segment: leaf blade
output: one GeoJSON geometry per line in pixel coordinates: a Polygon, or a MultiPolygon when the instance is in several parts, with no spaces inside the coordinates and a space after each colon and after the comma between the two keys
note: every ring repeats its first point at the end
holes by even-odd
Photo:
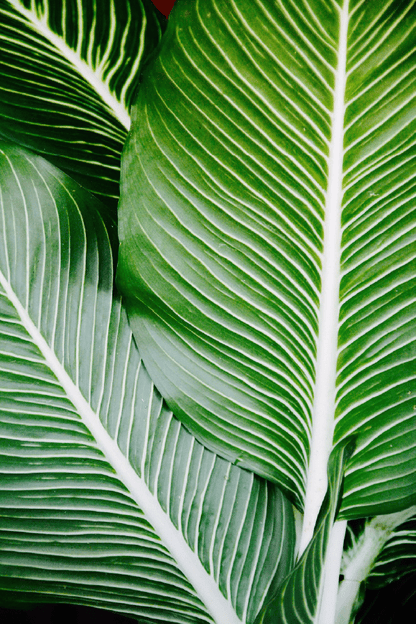
{"type": "MultiPolygon", "coordinates": [[[[124,155],[125,181],[120,207],[121,252],[118,275],[127,298],[132,297],[129,314],[151,374],[174,409],[194,433],[213,446],[217,435],[229,437],[221,450],[227,457],[274,479],[278,473],[280,481],[301,506],[310,434],[322,228],[322,203],[324,199],[331,93],[325,78],[311,69],[310,50],[302,41],[303,93],[297,100],[289,77],[299,82],[301,73],[291,56],[286,68],[280,59],[288,44],[279,22],[288,23],[285,9],[265,3],[222,6],[196,4],[190,20],[185,4],[177,4],[161,54],[144,86],[137,107],[138,122],[136,140],[132,134],[124,155]],[[130,213],[128,183],[135,174],[149,195],[136,199],[132,182],[130,213]],[[156,361],[168,360],[173,383],[164,375],[156,361]],[[264,83],[260,91],[253,73],[260,72],[264,83]],[[134,209],[135,201],[141,201],[139,224],[134,209]],[[207,418],[208,411],[215,414],[219,429],[207,418]],[[306,124],[311,132],[306,141],[301,139],[306,124]],[[319,109],[316,105],[318,91],[322,96],[319,109]],[[203,428],[195,420],[199,410],[203,428]],[[285,75],[279,78],[276,64],[285,75]],[[257,16],[266,17],[266,26],[257,16]],[[153,216],[152,205],[159,207],[153,216]]],[[[334,12],[328,26],[331,37],[336,17],[334,12]]]]}
{"type": "Polygon", "coordinates": [[[147,0],[104,1],[99,4],[94,0],[67,0],[61,3],[25,0],[2,0],[0,7],[1,20],[0,39],[0,71],[2,76],[0,112],[0,131],[2,135],[45,156],[105,202],[114,207],[118,198],[119,160],[122,147],[130,122],[129,110],[143,62],[159,43],[162,27],[152,3],[147,0]]]}
{"type": "Polygon", "coordinates": [[[1,587],[47,594],[48,578],[61,597],[114,608],[125,599],[129,613],[155,621],[212,621],[211,608],[218,621],[252,621],[268,592],[290,566],[294,545],[292,508],[276,488],[214,456],[195,441],[173,417],[153,385],[141,362],[119,298],[113,299],[113,276],[109,238],[95,208],[99,203],[65,175],[41,158],[4,141],[1,173],[0,332],[1,399],[0,404],[0,466],[5,486],[0,497],[1,507],[9,509],[1,533],[5,567],[1,587]],[[94,521],[103,512],[110,553],[105,559],[106,542],[96,546],[86,559],[85,544],[67,543],[58,523],[68,514],[77,522],[67,525],[73,541],[84,528],[90,536],[94,521]],[[36,532],[17,528],[33,513],[34,526],[41,527],[43,511],[51,527],[40,547],[36,541],[36,532]],[[134,540],[122,548],[118,562],[117,539],[124,540],[123,522],[134,540]],[[81,558],[80,569],[70,554],[73,547],[81,558]],[[20,586],[21,569],[30,561],[24,581],[20,586]],[[164,592],[159,583],[166,569],[164,592]],[[253,527],[253,518],[260,518],[263,524],[253,527]],[[122,596],[111,593],[112,582],[122,596]],[[65,595],[65,581],[72,587],[65,595]],[[156,577],[150,574],[154,560],[156,577]],[[140,553],[133,548],[140,541],[140,553]]]}
{"type": "MultiPolygon", "coordinates": [[[[413,125],[415,106],[411,85],[415,75],[413,2],[377,6],[318,2],[303,11],[289,2],[196,3],[192,10],[179,0],[159,55],[146,77],[136,107],[137,116],[125,152],[121,205],[119,283],[126,296],[130,320],[150,372],[175,413],[198,438],[226,458],[277,482],[301,510],[321,486],[330,448],[357,436],[357,447],[346,473],[345,498],[340,519],[398,512],[415,502],[414,410],[415,370],[413,319],[415,262],[414,253],[413,125]]],[[[313,527],[319,504],[304,524],[313,527]]]]}
{"type": "Polygon", "coordinates": [[[413,166],[411,156],[415,149],[411,119],[415,104],[409,93],[410,81],[416,70],[413,51],[414,22],[411,2],[402,6],[388,5],[376,9],[366,6],[358,7],[351,15],[350,55],[348,69],[344,170],[343,251],[341,262],[339,350],[335,443],[356,431],[359,435],[356,452],[346,473],[345,496],[341,516],[347,518],[398,512],[415,503],[413,476],[416,465],[413,452],[415,416],[413,402],[416,376],[412,314],[414,294],[415,259],[414,246],[415,236],[413,166]]]}

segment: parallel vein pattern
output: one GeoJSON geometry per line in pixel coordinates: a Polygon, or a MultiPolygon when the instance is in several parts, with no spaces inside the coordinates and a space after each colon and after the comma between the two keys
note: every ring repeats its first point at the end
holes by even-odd
{"type": "Polygon", "coordinates": [[[121,203],[119,283],[128,300],[129,317],[151,377],[173,411],[201,441],[226,458],[278,483],[302,510],[308,481],[307,509],[322,479],[309,461],[312,435],[314,444],[324,430],[330,437],[335,422],[334,445],[356,438],[356,451],[347,469],[342,517],[351,518],[397,512],[416,502],[416,405],[415,321],[416,315],[415,173],[416,99],[415,1],[327,3],[322,0],[308,3],[274,0],[179,2],[172,15],[160,53],[145,76],[134,113],[134,126],[125,151],[121,203]],[[338,337],[338,359],[332,358],[338,337]],[[328,284],[332,261],[334,279],[328,284]],[[338,240],[342,228],[340,259],[338,240]]]}
{"type": "Polygon", "coordinates": [[[405,576],[416,572],[416,518],[413,517],[395,530],[392,536],[385,545],[376,562],[368,579],[368,586],[371,588],[380,588],[405,576]]]}
{"type": "Polygon", "coordinates": [[[160,41],[161,23],[150,0],[62,0],[58,2],[43,0],[0,0],[0,134],[41,153],[110,205],[114,205],[118,197],[119,167],[120,154],[130,123],[129,111],[143,61],[160,41]]]}
{"type": "Polygon", "coordinates": [[[415,503],[416,437],[416,220],[415,216],[416,178],[416,100],[414,89],[416,74],[416,42],[415,1],[375,3],[353,2],[350,18],[345,133],[343,235],[338,391],[336,441],[358,433],[357,450],[347,471],[342,515],[349,517],[395,512],[415,503]]]}
{"type": "Polygon", "coordinates": [[[197,437],[228,459],[280,483],[301,508],[310,439],[322,243],[322,231],[338,30],[338,8],[320,3],[319,16],[313,1],[307,8],[314,18],[294,4],[267,0],[254,2],[198,1],[179,3],[172,13],[161,53],[144,81],[134,114],[136,125],[125,152],[121,205],[121,258],[118,280],[128,299],[130,319],[151,376],[173,410],[197,437]]]}
{"type": "Polygon", "coordinates": [[[10,590],[23,600],[31,597],[97,605],[139,617],[144,622],[172,622],[192,624],[212,621],[211,606],[194,588],[196,575],[212,588],[211,598],[226,607],[220,623],[252,622],[268,594],[281,582],[291,566],[295,539],[291,506],[275,486],[213,455],[203,447],[175,420],[156,390],[138,356],[121,302],[113,299],[112,266],[108,237],[95,209],[99,203],[65,175],[39,157],[3,141],[0,186],[0,464],[2,485],[0,497],[0,589],[10,590]],[[171,554],[171,535],[182,541],[185,552],[171,554]],[[182,556],[191,562],[192,574],[184,578],[182,556]],[[135,479],[126,480],[126,463],[135,479]],[[159,535],[148,520],[157,519],[159,535]]]}
{"type": "Polygon", "coordinates": [[[317,520],[313,537],[298,563],[279,589],[278,597],[267,606],[255,624],[273,624],[277,622],[281,624],[315,624],[322,591],[322,585],[330,536],[337,513],[342,495],[344,469],[353,449],[353,443],[349,443],[343,448],[339,447],[332,452],[328,464],[328,489],[317,520]]]}

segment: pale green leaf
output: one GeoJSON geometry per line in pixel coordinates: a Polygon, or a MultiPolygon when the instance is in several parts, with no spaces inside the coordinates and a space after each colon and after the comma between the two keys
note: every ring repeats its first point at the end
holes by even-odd
{"type": "Polygon", "coordinates": [[[7,590],[14,600],[60,601],[102,606],[150,622],[239,624],[253,621],[270,591],[274,592],[292,565],[295,538],[292,507],[275,486],[225,461],[200,445],[171,414],[143,367],[119,299],[113,296],[113,270],[109,238],[97,211],[100,203],[63,173],[42,158],[2,140],[0,167],[0,472],[0,590],[7,590]]]}
{"type": "Polygon", "coordinates": [[[400,560],[400,545],[395,543],[395,536],[401,534],[398,540],[400,542],[407,533],[411,544],[412,537],[408,522],[416,514],[416,506],[412,506],[400,512],[376,516],[363,523],[353,523],[348,532],[348,537],[345,541],[340,573],[340,583],[337,597],[336,614],[336,624],[349,624],[354,621],[355,615],[361,606],[365,596],[366,588],[373,586],[372,579],[379,562],[383,561],[386,548],[390,552],[387,556],[388,565],[382,565],[385,583],[393,582],[395,578],[392,572],[398,563],[404,575],[409,571],[400,560]]]}

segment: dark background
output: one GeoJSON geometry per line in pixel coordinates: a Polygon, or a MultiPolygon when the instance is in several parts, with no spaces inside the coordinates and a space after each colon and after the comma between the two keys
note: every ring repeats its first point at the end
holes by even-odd
{"type": "Polygon", "coordinates": [[[137,620],[133,620],[122,615],[114,613],[110,611],[81,606],[60,604],[61,605],[41,605],[24,609],[12,609],[0,608],[0,620],[1,624],[137,624],[137,620]]]}

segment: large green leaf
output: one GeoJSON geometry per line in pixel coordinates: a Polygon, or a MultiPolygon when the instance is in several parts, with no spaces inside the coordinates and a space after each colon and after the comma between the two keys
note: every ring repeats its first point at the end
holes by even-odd
{"type": "Polygon", "coordinates": [[[305,513],[306,542],[310,536],[326,487],[326,469],[331,447],[356,437],[357,447],[347,467],[341,517],[348,518],[396,512],[416,501],[415,326],[415,151],[416,3],[412,0],[293,1],[289,0],[177,0],[160,53],[145,76],[133,114],[134,122],[124,154],[121,206],[119,283],[126,297],[131,324],[150,374],[172,410],[201,441],[224,457],[278,483],[305,513]]]}
{"type": "Polygon", "coordinates": [[[129,614],[147,623],[158,622],[234,624],[252,622],[270,592],[274,592],[292,566],[295,539],[292,507],[275,486],[225,461],[200,445],[173,416],[154,387],[142,364],[119,299],[113,297],[113,271],[109,238],[97,211],[99,202],[63,173],[42,158],[3,140],[0,153],[0,541],[0,590],[7,590],[14,601],[59,601],[95,605],[129,614]]]}
{"type": "Polygon", "coordinates": [[[129,111],[143,63],[159,42],[163,21],[149,0],[0,0],[0,134],[42,154],[107,203],[114,204],[118,197],[120,153],[130,124],[129,111]]]}

